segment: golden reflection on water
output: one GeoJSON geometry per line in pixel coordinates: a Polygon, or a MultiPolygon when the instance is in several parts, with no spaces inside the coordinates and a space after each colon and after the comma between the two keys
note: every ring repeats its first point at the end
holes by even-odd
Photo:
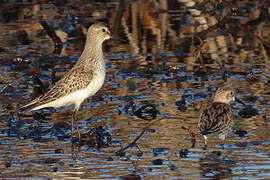
{"type": "Polygon", "coordinates": [[[68,1],[66,5],[56,2],[2,3],[0,17],[0,48],[1,92],[0,96],[1,108],[0,148],[1,154],[0,177],[25,178],[33,177],[42,178],[113,178],[129,174],[137,174],[146,179],[168,179],[177,177],[194,179],[205,178],[266,178],[269,174],[269,80],[269,18],[269,3],[264,1],[228,1],[159,1],[120,1],[102,2],[68,1]],[[72,148],[72,141],[68,138],[71,108],[65,108],[58,111],[45,111],[45,118],[37,119],[29,112],[13,118],[7,112],[28,102],[32,91],[31,75],[35,75],[45,82],[51,82],[53,68],[57,77],[63,75],[74,63],[82,50],[87,26],[96,21],[107,22],[113,34],[113,39],[104,45],[107,67],[106,81],[102,89],[89,101],[84,102],[79,114],[81,131],[86,133],[97,123],[103,124],[104,130],[112,136],[112,142],[109,147],[104,147],[99,149],[85,146],[72,148]],[[245,107],[233,102],[234,117],[236,122],[234,130],[244,130],[248,133],[243,137],[230,133],[223,149],[218,139],[211,139],[209,150],[203,150],[202,140],[196,129],[201,106],[209,99],[222,79],[222,64],[228,73],[239,98],[255,99],[246,103],[259,111],[258,115],[248,118],[240,117],[238,112],[245,107]],[[121,156],[114,154],[120,149],[132,142],[147,126],[149,121],[140,119],[132,114],[131,109],[126,112],[125,107],[130,101],[134,101],[137,109],[144,105],[153,104],[161,114],[156,115],[160,119],[147,128],[142,137],[121,156]],[[40,17],[52,26],[63,43],[61,51],[55,51],[54,41],[48,35],[40,23],[40,17]],[[192,136],[182,126],[193,131],[197,137],[193,148],[192,136]],[[179,111],[176,102],[184,100],[183,109],[179,111]],[[252,81],[247,78],[252,70],[257,80],[252,81]],[[162,165],[154,165],[154,159],[162,159],[162,165]]]}

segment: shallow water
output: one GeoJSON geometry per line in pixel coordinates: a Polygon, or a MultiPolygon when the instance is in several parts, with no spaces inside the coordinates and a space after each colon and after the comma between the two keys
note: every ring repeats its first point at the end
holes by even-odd
{"type": "Polygon", "coordinates": [[[1,71],[0,88],[1,117],[0,136],[0,178],[27,178],[56,179],[81,178],[85,179],[126,178],[149,179],[197,179],[270,178],[269,85],[269,55],[270,50],[269,3],[264,1],[232,1],[220,3],[189,1],[189,3],[180,0],[167,2],[135,1],[111,1],[97,2],[71,1],[52,3],[45,1],[41,3],[16,1],[1,3],[0,20],[0,65],[1,71]],[[90,23],[101,21],[107,23],[113,34],[113,39],[104,43],[107,71],[105,84],[97,94],[83,103],[78,115],[80,130],[84,137],[82,142],[72,142],[70,135],[70,127],[72,107],[44,110],[33,113],[29,112],[9,113],[13,110],[27,103],[42,90],[38,78],[48,88],[73,66],[79,57],[84,45],[85,32],[90,23]],[[203,149],[203,140],[196,128],[201,108],[205,102],[211,98],[216,89],[225,80],[236,89],[238,98],[247,105],[232,102],[235,124],[233,132],[229,133],[224,147],[217,138],[211,138],[207,149],[203,149]],[[40,18],[44,20],[56,33],[63,43],[58,47],[41,24],[40,18]]]}

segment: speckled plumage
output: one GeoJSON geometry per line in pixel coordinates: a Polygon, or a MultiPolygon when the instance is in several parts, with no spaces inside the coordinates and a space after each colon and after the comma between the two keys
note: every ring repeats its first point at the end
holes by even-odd
{"type": "Polygon", "coordinates": [[[214,99],[214,101],[206,106],[206,108],[202,111],[198,125],[199,132],[204,136],[205,141],[205,145],[207,145],[207,141],[208,137],[219,136],[220,139],[225,140],[225,137],[228,132],[232,129],[233,125],[232,112],[229,102],[235,100],[235,96],[234,91],[230,88],[219,88],[216,93],[214,99]]]}
{"type": "MultiPolygon", "coordinates": [[[[54,101],[64,96],[81,89],[85,88],[90,83],[93,78],[93,73],[92,71],[88,72],[84,72],[83,67],[78,67],[71,69],[64,77],[55,84],[55,86],[51,88],[48,92],[41,96],[37,98],[25,106],[31,108],[31,110],[37,110],[41,108],[38,108],[38,107],[54,101]]],[[[70,104],[65,104],[68,105],[70,104]]]]}
{"type": "Polygon", "coordinates": [[[74,104],[75,106],[74,111],[74,115],[78,111],[82,102],[87,98],[93,95],[100,89],[103,84],[105,77],[105,64],[103,56],[102,48],[102,44],[105,40],[110,39],[111,35],[107,27],[100,23],[96,23],[89,27],[87,34],[86,42],[85,47],[78,61],[75,65],[70,71],[66,73],[64,77],[55,84],[48,92],[22,107],[19,109],[28,109],[31,111],[38,110],[43,108],[52,107],[60,107],[69,105],[74,104]]]}

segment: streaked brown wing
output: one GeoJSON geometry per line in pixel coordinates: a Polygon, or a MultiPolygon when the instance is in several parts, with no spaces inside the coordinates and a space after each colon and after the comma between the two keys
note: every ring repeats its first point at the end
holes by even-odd
{"type": "Polygon", "coordinates": [[[200,123],[199,121],[198,127],[201,133],[204,135],[220,132],[224,132],[230,129],[231,129],[233,123],[232,118],[232,112],[229,104],[215,102],[209,105],[208,106],[202,113],[200,119],[200,123]]]}
{"type": "Polygon", "coordinates": [[[37,106],[51,102],[59,98],[76,91],[80,89],[86,88],[93,78],[93,71],[89,71],[89,70],[86,71],[83,65],[79,65],[81,66],[75,66],[60,80],[51,88],[48,92],[34,100],[30,103],[24,106],[23,108],[26,108],[30,106],[37,106]]]}

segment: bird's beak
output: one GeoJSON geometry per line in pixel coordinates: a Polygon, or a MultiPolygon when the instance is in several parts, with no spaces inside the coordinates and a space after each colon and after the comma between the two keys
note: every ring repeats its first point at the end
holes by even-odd
{"type": "Polygon", "coordinates": [[[111,32],[108,30],[107,33],[109,36],[111,40],[112,37],[111,32]]]}
{"type": "Polygon", "coordinates": [[[245,105],[245,103],[241,101],[236,97],[235,97],[234,101],[241,103],[243,105],[245,105]]]}

